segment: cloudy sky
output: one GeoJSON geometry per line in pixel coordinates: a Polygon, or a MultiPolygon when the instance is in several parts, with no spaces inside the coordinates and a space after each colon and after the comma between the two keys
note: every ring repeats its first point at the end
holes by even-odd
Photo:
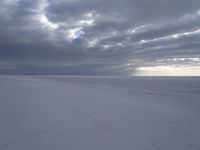
{"type": "Polygon", "coordinates": [[[200,75],[200,0],[0,0],[0,74],[55,74],[98,75],[200,75]]]}

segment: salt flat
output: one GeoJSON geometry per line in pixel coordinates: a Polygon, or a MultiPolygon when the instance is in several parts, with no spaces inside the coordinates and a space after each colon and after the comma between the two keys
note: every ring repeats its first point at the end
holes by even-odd
{"type": "Polygon", "coordinates": [[[104,77],[58,76],[0,76],[0,150],[98,150],[200,150],[200,78],[190,77],[104,77]]]}

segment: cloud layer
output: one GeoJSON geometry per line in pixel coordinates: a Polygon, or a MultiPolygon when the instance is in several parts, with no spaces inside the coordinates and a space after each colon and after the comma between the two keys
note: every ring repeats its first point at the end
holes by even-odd
{"type": "Polygon", "coordinates": [[[172,65],[176,67],[195,67],[200,65],[200,1],[192,0],[129,0],[46,0],[1,0],[0,5],[0,73],[7,73],[16,74],[20,73],[27,74],[59,74],[116,75],[120,74],[131,75],[138,70],[138,68],[166,66],[172,65]]]}

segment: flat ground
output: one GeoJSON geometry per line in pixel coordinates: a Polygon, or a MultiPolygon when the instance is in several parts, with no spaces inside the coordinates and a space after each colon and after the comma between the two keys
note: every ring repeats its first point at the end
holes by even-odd
{"type": "Polygon", "coordinates": [[[184,77],[176,77],[171,78],[167,77],[105,77],[41,76],[0,76],[0,150],[200,150],[200,78],[184,77]]]}

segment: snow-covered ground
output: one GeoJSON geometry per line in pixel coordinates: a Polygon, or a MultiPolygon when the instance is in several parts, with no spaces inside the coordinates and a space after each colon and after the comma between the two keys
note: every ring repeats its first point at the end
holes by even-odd
{"type": "Polygon", "coordinates": [[[103,77],[44,76],[0,76],[0,150],[200,150],[200,78],[184,77],[103,77]]]}

